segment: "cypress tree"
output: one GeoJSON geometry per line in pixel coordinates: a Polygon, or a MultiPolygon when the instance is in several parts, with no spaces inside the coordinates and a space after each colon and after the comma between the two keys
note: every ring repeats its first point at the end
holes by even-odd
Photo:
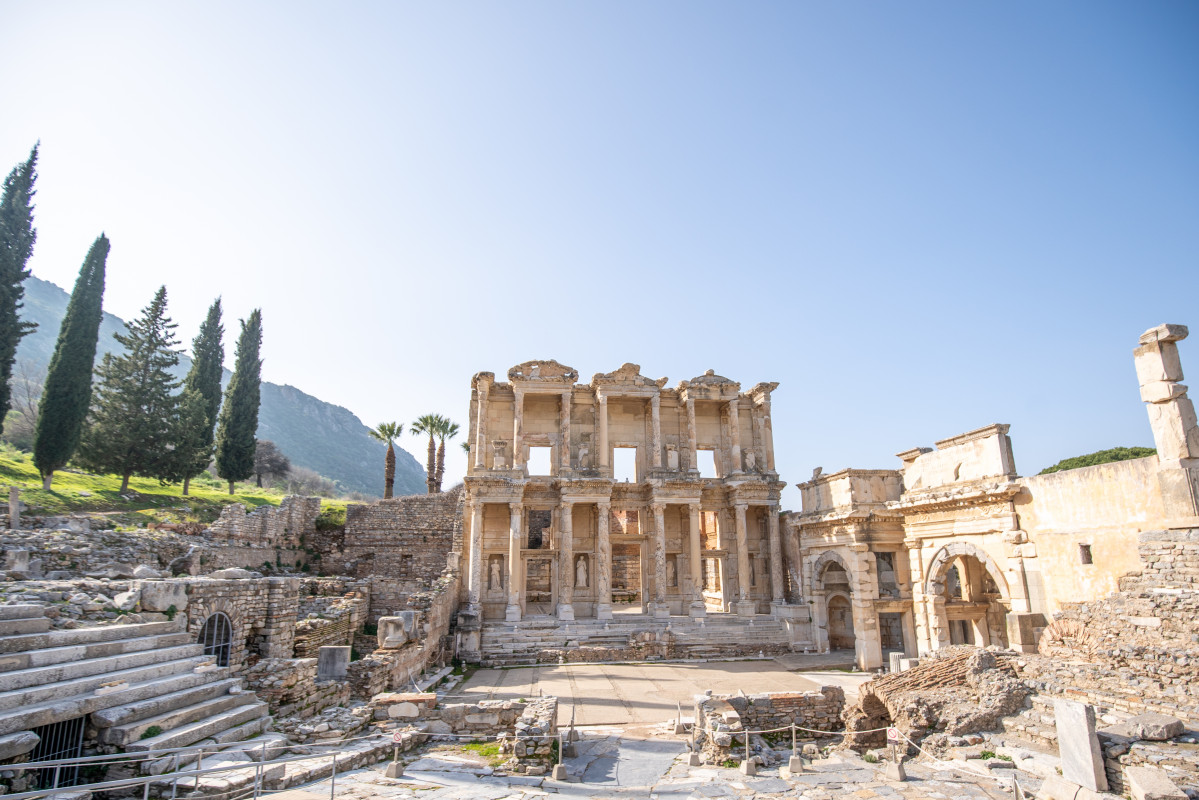
{"type": "Polygon", "coordinates": [[[50,490],[54,472],[67,464],[79,445],[81,433],[92,396],[92,373],[102,315],[102,301],[105,284],[106,260],[111,244],[105,235],[101,234],[92,245],[81,268],[64,316],[40,401],[33,449],[34,461],[43,480],[43,489],[50,490]]]}
{"type": "Polygon", "coordinates": [[[218,475],[228,482],[230,495],[234,490],[234,483],[239,480],[246,480],[254,474],[254,461],[260,400],[261,366],[260,350],[262,337],[261,312],[256,309],[241,324],[241,332],[236,351],[234,373],[225,392],[223,405],[220,412],[216,440],[216,462],[218,475]]]}
{"type": "Polygon", "coordinates": [[[214,441],[214,430],[221,401],[221,382],[224,355],[221,301],[219,297],[212,305],[193,342],[192,366],[184,382],[184,391],[194,393],[202,404],[203,416],[188,412],[181,414],[181,429],[178,443],[182,462],[183,495],[188,495],[190,480],[206,468],[211,458],[214,441]]]}
{"type": "Polygon", "coordinates": [[[180,385],[170,371],[180,360],[174,330],[177,326],[166,315],[166,289],[162,286],[140,317],[129,325],[128,334],[113,334],[125,351],[120,355],[106,354],[96,374],[100,379],[79,448],[79,461],[86,468],[95,472],[116,473],[122,476],[121,492],[126,491],[131,475],[156,478],[164,482],[175,477],[177,466],[174,453],[179,424],[179,399],[173,392],[180,385]]]}
{"type": "Polygon", "coordinates": [[[14,167],[5,180],[0,198],[0,431],[11,404],[10,380],[18,346],[22,338],[34,329],[37,325],[21,321],[19,316],[24,292],[24,281],[30,273],[26,266],[36,240],[36,231],[33,225],[33,198],[35,193],[36,167],[39,145],[35,145],[26,161],[14,167]]]}

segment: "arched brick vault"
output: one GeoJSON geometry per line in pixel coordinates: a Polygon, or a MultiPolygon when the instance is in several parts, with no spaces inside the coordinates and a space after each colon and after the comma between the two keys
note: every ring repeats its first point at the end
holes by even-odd
{"type": "Polygon", "coordinates": [[[944,596],[944,581],[953,560],[962,556],[971,556],[978,560],[994,581],[1000,592],[1002,602],[1006,605],[1010,604],[1010,595],[1007,582],[1003,572],[993,558],[984,550],[976,545],[965,542],[953,542],[943,546],[934,556],[927,571],[926,594],[932,596],[944,596]]]}

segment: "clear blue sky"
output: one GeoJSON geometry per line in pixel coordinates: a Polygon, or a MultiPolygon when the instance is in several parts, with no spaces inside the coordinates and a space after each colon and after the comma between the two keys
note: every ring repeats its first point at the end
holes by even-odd
{"type": "MultiPolygon", "coordinates": [[[[641,3],[56,3],[0,2],[0,167],[7,170],[42,140],[34,274],[69,288],[90,242],[102,229],[113,239],[106,309],[132,318],[162,282],[187,341],[215,294],[223,295],[230,329],[254,306],[264,310],[266,377],[348,407],[370,424],[438,410],[465,424],[471,374],[553,357],[589,376],[632,360],[672,384],[711,368],[744,384],[776,379],[775,432],[781,476],[794,485],[817,467],[897,467],[893,453],[993,422],[1011,422],[1018,468],[1028,475],[1061,458],[1116,445],[1152,444],[1130,357],[1140,332],[1162,322],[1199,323],[1199,5],[1193,2],[641,3]]],[[[1199,345],[1183,343],[1184,366],[1199,380],[1199,345]]],[[[448,473],[459,475],[465,463],[457,449],[448,473]]],[[[420,442],[403,442],[423,461],[420,442]]]]}

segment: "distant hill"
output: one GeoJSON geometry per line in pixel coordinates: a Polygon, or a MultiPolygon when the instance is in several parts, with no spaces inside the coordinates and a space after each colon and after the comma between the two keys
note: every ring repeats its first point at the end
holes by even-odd
{"type": "MultiPolygon", "coordinates": [[[[274,441],[296,466],[305,467],[336,481],[346,490],[377,496],[382,496],[385,446],[369,437],[368,427],[349,410],[320,400],[291,386],[262,382],[258,437],[274,441]]],[[[69,298],[68,292],[53,284],[32,276],[27,280],[22,318],[38,324],[38,330],[22,339],[17,358],[33,364],[43,376],[52,355],[62,318],[69,298]]],[[[425,493],[425,471],[412,455],[397,446],[395,494],[425,493]]],[[[97,362],[105,352],[115,352],[119,346],[112,334],[126,330],[125,322],[106,312],[101,325],[97,362]]],[[[190,369],[191,360],[184,354],[177,371],[181,378],[190,369]]],[[[178,331],[181,340],[188,346],[194,332],[178,331]]],[[[237,321],[225,319],[226,331],[237,331],[237,321]]],[[[227,345],[228,357],[232,360],[233,335],[227,345]]],[[[226,385],[232,374],[225,369],[223,381],[226,385]]],[[[264,335],[269,339],[269,326],[264,335]]]]}

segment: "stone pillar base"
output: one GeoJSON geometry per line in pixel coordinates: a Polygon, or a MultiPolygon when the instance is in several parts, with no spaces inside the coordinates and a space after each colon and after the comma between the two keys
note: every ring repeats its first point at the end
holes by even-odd
{"type": "Polygon", "coordinates": [[[571,621],[575,620],[575,617],[573,605],[565,603],[559,603],[556,609],[556,615],[559,620],[567,621],[571,621]]]}
{"type": "Polygon", "coordinates": [[[670,609],[668,604],[651,603],[649,609],[651,614],[654,619],[668,619],[670,616],[670,609]]]}
{"type": "Polygon", "coordinates": [[[782,618],[785,613],[786,604],[785,601],[779,600],[775,600],[771,602],[770,611],[771,616],[776,619],[782,618]]]}
{"type": "Polygon", "coordinates": [[[403,777],[403,763],[398,761],[393,761],[388,763],[384,774],[386,778],[397,779],[403,777]]]}
{"type": "Polygon", "coordinates": [[[746,600],[743,600],[733,603],[734,612],[739,616],[746,617],[752,617],[756,615],[757,609],[757,605],[756,601],[746,600]]]}
{"type": "Polygon", "coordinates": [[[707,613],[706,605],[701,601],[692,601],[689,607],[689,616],[693,618],[702,618],[706,617],[707,613]]]}
{"type": "Polygon", "coordinates": [[[787,764],[780,766],[780,777],[787,778],[796,775],[801,775],[804,771],[802,758],[798,756],[789,756],[787,764]]]}
{"type": "Polygon", "coordinates": [[[511,605],[511,604],[505,607],[505,621],[510,622],[520,621],[522,617],[520,605],[511,605]]]}
{"type": "Polygon", "coordinates": [[[750,759],[741,761],[739,767],[741,773],[747,776],[753,776],[757,774],[756,763],[752,758],[750,759]]]}
{"type": "Polygon", "coordinates": [[[613,610],[611,604],[605,603],[598,603],[596,606],[595,613],[596,619],[603,620],[611,620],[613,617],[613,610]]]}

